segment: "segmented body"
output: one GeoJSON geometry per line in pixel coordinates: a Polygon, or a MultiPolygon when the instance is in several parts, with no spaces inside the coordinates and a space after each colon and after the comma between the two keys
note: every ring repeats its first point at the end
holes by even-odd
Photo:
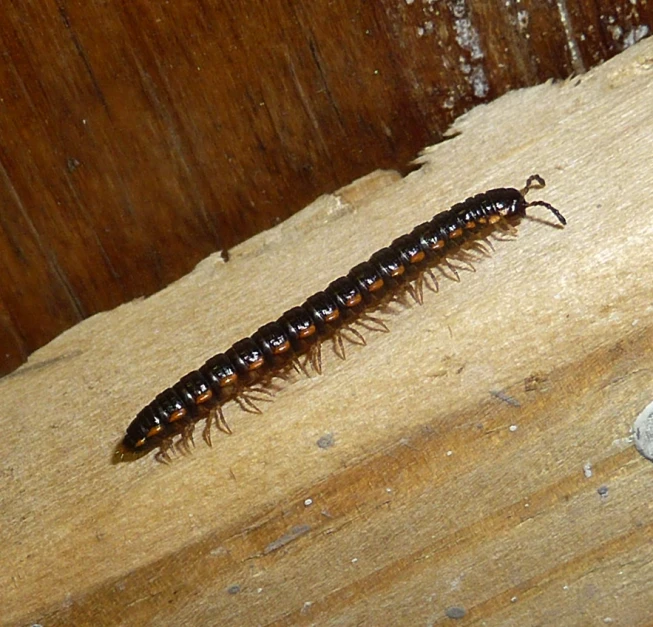
{"type": "Polygon", "coordinates": [[[564,226],[566,220],[554,207],[542,201],[527,202],[524,195],[534,187],[544,187],[545,181],[537,175],[532,175],[523,190],[508,188],[493,189],[469,198],[416,227],[350,270],[348,274],[333,281],[326,289],[311,296],[301,305],[288,310],[280,318],[261,327],[251,336],[237,342],[225,352],[214,356],[198,369],[187,374],[177,383],[161,393],[139,413],[129,426],[122,442],[123,451],[133,453],[159,448],[158,459],[166,459],[168,450],[175,439],[183,446],[189,442],[196,423],[205,418],[204,438],[210,445],[210,429],[214,418],[222,431],[230,432],[220,407],[232,398],[251,411],[258,410],[248,394],[253,390],[265,393],[265,387],[273,376],[282,376],[292,367],[305,369],[299,358],[304,355],[316,371],[321,372],[320,343],[332,336],[344,357],[341,331],[346,327],[361,344],[365,340],[350,324],[355,321],[365,321],[387,330],[384,323],[369,314],[390,299],[407,291],[420,303],[425,273],[437,284],[431,270],[439,264],[449,264],[448,258],[460,252],[463,243],[473,246],[497,228],[508,228],[526,214],[526,208],[539,205],[548,208],[564,226]]]}

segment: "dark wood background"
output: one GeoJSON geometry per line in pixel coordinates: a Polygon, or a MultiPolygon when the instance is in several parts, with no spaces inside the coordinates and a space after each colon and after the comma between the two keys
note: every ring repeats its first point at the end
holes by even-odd
{"type": "Polygon", "coordinates": [[[653,21],[653,2],[571,0],[564,2],[485,0],[425,0],[220,2],[216,0],[177,0],[173,2],[83,0],[25,1],[0,8],[0,195],[0,374],[10,372],[37,348],[87,316],[161,289],[215,250],[225,250],[284,219],[322,193],[329,192],[379,167],[405,171],[420,148],[438,141],[456,116],[511,89],[579,74],[648,35],[653,21]]]}

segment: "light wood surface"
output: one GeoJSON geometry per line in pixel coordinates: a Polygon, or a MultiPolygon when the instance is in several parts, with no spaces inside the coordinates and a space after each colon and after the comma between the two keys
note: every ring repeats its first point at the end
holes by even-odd
{"type": "Polygon", "coordinates": [[[333,196],[320,198],[297,216],[234,249],[226,265],[217,254],[203,261],[192,273],[155,296],[88,319],[33,355],[26,365],[0,382],[1,470],[0,586],[4,624],[107,625],[445,624],[464,609],[463,625],[645,625],[653,612],[653,467],[637,454],[629,435],[633,419],[653,399],[653,40],[647,40],[579,79],[512,93],[456,122],[457,137],[424,151],[421,168],[404,179],[378,172],[333,196]],[[548,180],[546,189],[531,194],[559,207],[569,226],[557,229],[547,211],[535,208],[513,241],[495,242],[496,252],[456,282],[442,279],[439,293],[388,318],[391,334],[368,333],[368,346],[350,348],[345,362],[325,349],[324,374],[286,383],[259,417],[227,405],[226,416],[235,434],[215,436],[212,450],[199,441],[194,452],[165,467],[151,457],[112,466],[112,451],[133,415],[156,394],[202,362],[310,295],[394,238],[466,196],[497,186],[520,186],[535,171],[548,180]]]}

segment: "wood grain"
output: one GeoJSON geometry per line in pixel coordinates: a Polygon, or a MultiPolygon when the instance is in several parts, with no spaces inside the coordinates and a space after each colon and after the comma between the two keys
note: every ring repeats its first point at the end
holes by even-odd
{"type": "Polygon", "coordinates": [[[36,349],[83,318],[161,289],[185,274],[210,253],[231,247],[295,213],[322,193],[331,192],[375,169],[408,170],[407,163],[425,146],[438,141],[454,119],[477,104],[487,102],[513,88],[580,73],[644,37],[653,24],[653,5],[625,0],[552,2],[450,1],[442,3],[387,0],[308,3],[272,0],[253,10],[249,3],[200,0],[101,2],[27,0],[2,6],[0,24],[0,207],[0,347],[0,375],[11,371],[36,349]]]}
{"type": "Polygon", "coordinates": [[[288,221],[235,247],[227,265],[216,255],[206,258],[192,273],[152,297],[88,319],[34,354],[27,364],[0,382],[1,468],[0,587],[4,592],[2,624],[224,624],[442,624],[457,610],[465,613],[460,625],[524,625],[647,624],[653,599],[652,471],[630,441],[630,424],[652,398],[653,314],[653,219],[651,165],[653,153],[653,42],[644,41],[580,79],[514,92],[461,118],[452,129],[457,137],[423,152],[419,169],[401,180],[391,173],[378,173],[351,188],[321,198],[288,221]],[[111,452],[132,416],[159,391],[210,356],[297,303],[401,233],[470,194],[500,185],[519,185],[535,171],[549,183],[538,196],[560,208],[570,223],[557,229],[545,211],[523,221],[516,240],[495,242],[496,252],[457,282],[442,280],[440,292],[388,319],[392,333],[368,335],[368,347],[351,349],[344,363],[327,352],[324,375],[287,383],[261,416],[250,416],[229,405],[225,414],[235,432],[164,467],[150,458],[113,466],[111,452]]]}

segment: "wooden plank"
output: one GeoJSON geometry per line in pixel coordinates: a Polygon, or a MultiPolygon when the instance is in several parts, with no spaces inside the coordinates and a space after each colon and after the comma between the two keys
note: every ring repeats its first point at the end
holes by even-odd
{"type": "Polygon", "coordinates": [[[86,320],[38,352],[17,373],[0,381],[3,480],[0,573],[4,624],[347,624],[438,624],[464,610],[463,624],[506,625],[646,624],[653,599],[651,465],[637,454],[628,435],[631,423],[653,395],[650,366],[653,344],[653,214],[650,166],[653,153],[653,41],[644,41],[581,79],[512,93],[489,106],[477,109],[455,124],[456,137],[423,153],[420,169],[401,180],[382,172],[341,193],[321,198],[292,219],[234,249],[229,264],[211,256],[186,277],[153,297],[86,320]],[[213,451],[199,443],[193,454],[164,467],[149,457],[127,464],[111,465],[112,450],[132,416],[160,390],[213,354],[276,316],[422,220],[473,193],[501,185],[519,186],[535,171],[549,183],[537,196],[561,208],[570,224],[557,229],[544,209],[522,223],[516,240],[495,242],[496,252],[456,282],[441,280],[440,292],[388,319],[391,334],[369,334],[367,348],[351,348],[344,363],[326,351],[325,374],[285,384],[261,417],[248,415],[229,405],[226,413],[235,435],[214,437],[213,451]]]}

